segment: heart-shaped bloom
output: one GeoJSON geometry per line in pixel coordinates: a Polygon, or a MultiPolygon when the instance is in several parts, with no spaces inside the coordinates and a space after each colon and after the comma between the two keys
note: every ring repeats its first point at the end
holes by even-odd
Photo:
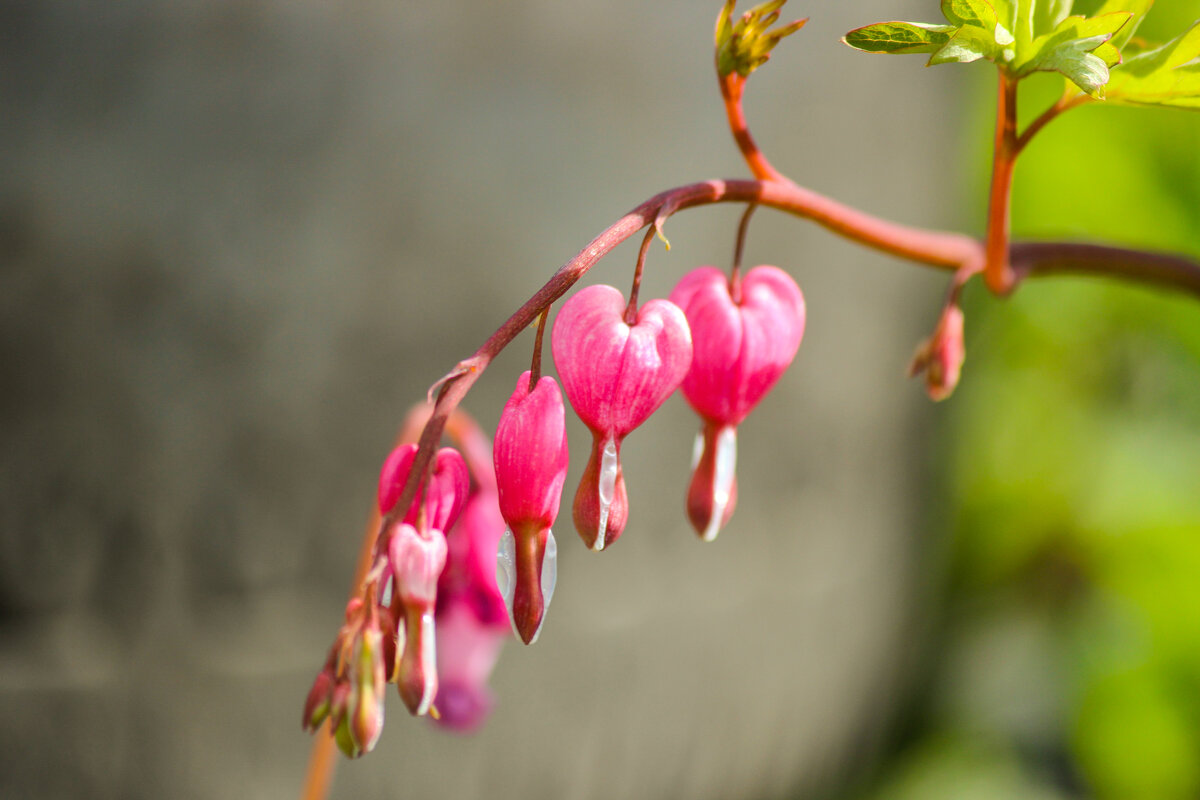
{"type": "Polygon", "coordinates": [[[732,288],[727,274],[711,266],[698,268],[684,276],[669,297],[684,311],[693,335],[693,360],[680,390],[703,421],[703,428],[697,439],[687,503],[689,519],[705,541],[712,540],[731,515],[736,501],[736,428],[779,379],[796,354],[805,330],[805,304],[801,291],[789,275],[777,267],[763,265],[749,270],[732,288]]]}
{"type": "Polygon", "coordinates": [[[573,506],[575,526],[588,546],[599,551],[619,537],[627,520],[628,508],[619,452],[622,439],[651,415],[673,393],[687,373],[692,359],[692,339],[685,316],[675,304],[665,300],[652,300],[641,306],[632,325],[625,321],[626,302],[621,292],[612,286],[600,285],[584,288],[568,300],[557,315],[552,335],[553,355],[568,398],[579,417],[593,433],[593,448],[573,506]]]}
{"type": "MultiPolygon", "coordinates": [[[[426,523],[429,528],[444,531],[448,530],[460,513],[469,493],[470,481],[468,469],[461,455],[453,448],[442,448],[436,455],[429,488],[425,491],[426,523]]],[[[381,470],[378,491],[378,503],[381,514],[388,514],[397,503],[410,473],[418,448],[417,444],[404,444],[394,449],[385,461],[381,470]]],[[[413,502],[403,520],[411,525],[417,525],[423,489],[419,488],[413,502]]]]}
{"type": "Polygon", "coordinates": [[[516,388],[502,412],[494,443],[494,462],[500,510],[508,526],[500,542],[496,567],[497,582],[505,599],[515,631],[526,644],[536,641],[556,583],[556,544],[551,528],[558,514],[562,490],[568,467],[568,450],[565,426],[565,409],[557,383],[552,377],[543,377],[530,389],[530,371],[525,371],[518,380],[516,388]]]}
{"type": "Polygon", "coordinates": [[[401,697],[414,715],[427,714],[437,691],[436,650],[434,618],[438,581],[446,562],[447,548],[445,537],[440,530],[431,529],[423,536],[410,524],[398,521],[389,532],[388,556],[395,588],[402,605],[404,617],[398,624],[397,649],[400,655],[394,671],[401,697]]]}
{"type": "Polygon", "coordinates": [[[438,724],[462,732],[474,731],[486,718],[495,704],[488,682],[505,640],[509,637],[509,624],[506,617],[502,629],[480,621],[471,603],[462,595],[439,605],[437,620],[438,649],[437,654],[438,688],[435,704],[439,714],[438,724]]]}

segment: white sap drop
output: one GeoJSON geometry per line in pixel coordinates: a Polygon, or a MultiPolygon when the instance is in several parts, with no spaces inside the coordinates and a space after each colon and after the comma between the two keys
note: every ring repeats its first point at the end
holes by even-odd
{"type": "Polygon", "coordinates": [[[416,711],[417,716],[426,715],[435,698],[437,687],[436,654],[436,647],[434,617],[432,613],[426,612],[421,615],[421,641],[424,646],[421,649],[421,656],[423,683],[423,692],[421,700],[416,711]]]}
{"type": "Polygon", "coordinates": [[[735,474],[736,460],[736,427],[726,426],[719,431],[716,442],[715,469],[713,488],[713,506],[708,525],[702,537],[703,541],[709,542],[715,539],[721,526],[726,509],[728,505],[735,474]]]}
{"type": "Polygon", "coordinates": [[[513,604],[516,580],[515,547],[515,538],[511,530],[507,526],[498,546],[496,572],[497,585],[504,599],[514,632],[517,632],[513,611],[513,604]]]}
{"type": "Polygon", "coordinates": [[[547,540],[544,552],[540,578],[540,586],[543,602],[543,611],[542,618],[529,644],[534,644],[538,640],[556,585],[557,544],[551,530],[547,529],[547,540]]]}
{"type": "Polygon", "coordinates": [[[598,490],[600,506],[599,532],[592,549],[597,552],[602,551],[605,545],[605,535],[611,506],[615,496],[615,489],[618,470],[618,461],[615,440],[607,439],[604,446],[599,474],[599,481],[598,490]]]}

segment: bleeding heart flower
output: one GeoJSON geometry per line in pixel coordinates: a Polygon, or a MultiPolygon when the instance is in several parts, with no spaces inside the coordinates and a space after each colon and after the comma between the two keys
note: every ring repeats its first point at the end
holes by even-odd
{"type": "MultiPolygon", "coordinates": [[[[461,455],[453,448],[443,448],[437,452],[429,488],[424,493],[427,527],[444,532],[449,529],[460,513],[470,491],[470,479],[467,467],[461,455]]],[[[382,514],[388,514],[398,501],[411,470],[418,448],[417,444],[406,444],[398,447],[388,456],[381,470],[378,491],[378,504],[382,514]]],[[[416,526],[423,492],[420,487],[412,504],[403,521],[416,526]]]]}
{"type": "Polygon", "coordinates": [[[435,705],[439,712],[438,723],[461,732],[468,732],[478,727],[490,713],[494,700],[488,685],[489,679],[504,643],[509,636],[509,624],[506,617],[502,629],[481,622],[466,597],[458,597],[439,607],[437,616],[438,644],[437,658],[438,688],[435,705]]]}
{"type": "Polygon", "coordinates": [[[430,529],[424,537],[410,524],[398,521],[388,533],[390,537],[388,554],[396,591],[402,604],[404,616],[397,627],[397,650],[401,653],[395,669],[395,676],[401,696],[411,712],[416,716],[427,713],[437,692],[436,649],[434,618],[438,580],[446,563],[447,547],[445,538],[440,530],[430,529]]]}
{"type": "Polygon", "coordinates": [[[692,331],[694,352],[691,367],[680,388],[686,399],[702,418],[704,426],[697,439],[687,503],[689,519],[705,541],[711,541],[731,515],[736,501],[736,428],[777,381],[796,355],[805,326],[805,303],[800,289],[787,273],[773,265],[752,268],[731,289],[729,277],[714,267],[700,267],[684,276],[669,297],[684,311],[692,331]]]}
{"type": "Polygon", "coordinates": [[[565,409],[557,383],[552,377],[542,377],[531,391],[530,372],[526,371],[518,379],[516,388],[502,412],[494,443],[494,460],[500,510],[508,526],[499,545],[496,573],[497,582],[505,599],[515,631],[527,645],[536,641],[556,583],[556,544],[551,527],[558,514],[562,490],[568,467],[568,450],[565,426],[565,409]]]}
{"type": "Polygon", "coordinates": [[[584,288],[566,302],[556,318],[552,336],[553,353],[564,388],[574,410],[593,433],[593,445],[588,465],[575,497],[573,513],[575,525],[586,545],[598,551],[619,538],[628,515],[627,497],[618,453],[623,438],[651,415],[679,385],[691,364],[692,343],[687,321],[680,309],[667,300],[650,300],[639,309],[632,325],[625,320],[626,302],[620,291],[610,286],[598,285],[584,288]]]}

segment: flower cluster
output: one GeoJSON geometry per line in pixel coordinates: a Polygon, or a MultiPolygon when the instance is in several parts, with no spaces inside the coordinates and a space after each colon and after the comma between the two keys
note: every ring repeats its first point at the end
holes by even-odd
{"type": "Polygon", "coordinates": [[[711,541],[734,509],[736,428],[777,381],[796,353],[804,330],[804,300],[793,279],[776,267],[760,266],[741,276],[704,266],[684,276],[669,298],[629,303],[618,289],[603,284],[582,289],[563,304],[552,328],[551,347],[561,380],[539,375],[541,329],[533,369],[520,375],[499,420],[491,455],[477,428],[460,414],[451,434],[467,456],[450,447],[438,450],[425,475],[416,476],[415,500],[402,514],[396,507],[412,474],[419,446],[403,443],[388,456],[381,471],[378,493],[380,524],[373,565],[347,609],[345,621],[305,704],[303,726],[314,731],[327,719],[342,751],[353,757],[373,749],[382,727],[384,687],[393,681],[412,715],[429,715],[455,730],[471,730],[486,717],[493,703],[487,682],[510,628],[527,645],[538,639],[556,584],[557,545],[553,532],[569,467],[564,394],[593,437],[589,457],[574,498],[572,519],[587,548],[600,552],[620,538],[629,516],[628,496],[620,456],[622,442],[679,388],[702,421],[685,508],[701,538],[711,541]]]}

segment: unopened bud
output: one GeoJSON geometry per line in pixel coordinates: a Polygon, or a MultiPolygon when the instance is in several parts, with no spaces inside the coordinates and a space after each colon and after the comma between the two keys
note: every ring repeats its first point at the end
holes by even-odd
{"type": "Polygon", "coordinates": [[[946,307],[932,336],[919,346],[909,368],[909,376],[912,377],[924,371],[926,375],[926,387],[928,395],[935,401],[945,400],[953,392],[960,378],[962,365],[965,359],[964,328],[964,316],[960,307],[954,303],[946,307]]]}

